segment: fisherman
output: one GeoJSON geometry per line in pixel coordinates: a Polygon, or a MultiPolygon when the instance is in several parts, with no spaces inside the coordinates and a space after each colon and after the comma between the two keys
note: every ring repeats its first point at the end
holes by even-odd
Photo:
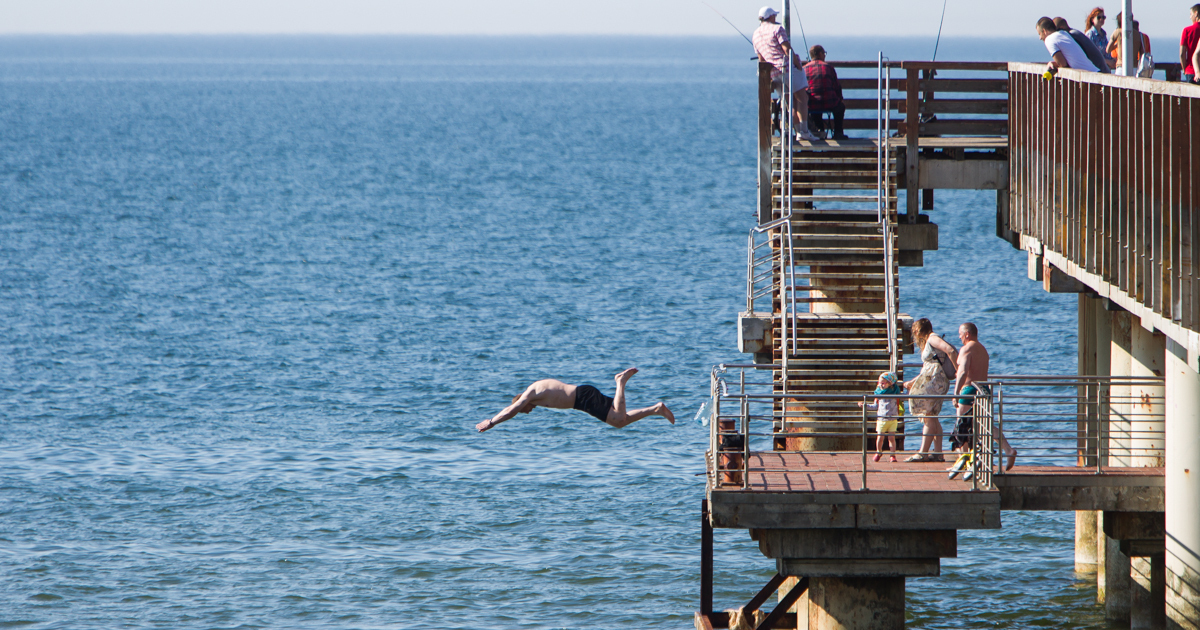
{"type": "MultiPolygon", "coordinates": [[[[964,420],[969,421],[973,413],[973,398],[978,393],[988,394],[987,386],[983,384],[988,378],[990,357],[986,349],[978,340],[978,331],[975,324],[968,322],[959,326],[959,338],[963,345],[959,351],[955,391],[956,396],[963,396],[956,401],[959,419],[957,425],[964,425],[964,420]]],[[[998,426],[994,426],[993,430],[1001,445],[1001,450],[1008,458],[1005,470],[1009,470],[1014,466],[1017,450],[1011,447],[998,426]]],[[[969,447],[970,439],[960,439],[961,433],[958,426],[951,440],[952,444],[969,447]]]]}
{"type": "Polygon", "coordinates": [[[653,415],[665,417],[673,425],[675,421],[673,414],[662,401],[650,407],[627,411],[625,401],[625,389],[629,379],[638,372],[637,368],[629,368],[615,375],[616,387],[615,397],[610,398],[591,385],[576,386],[552,379],[539,380],[528,387],[522,394],[513,397],[511,404],[495,416],[476,425],[478,431],[483,432],[521,413],[528,413],[538,406],[559,409],[573,409],[583,411],[616,428],[621,428],[645,417],[653,415]]]}
{"type": "Polygon", "coordinates": [[[1036,22],[1036,30],[1040,39],[1044,42],[1047,49],[1052,54],[1052,59],[1047,65],[1047,71],[1052,72],[1060,68],[1069,68],[1083,71],[1098,72],[1099,68],[1095,66],[1080,46],[1068,33],[1060,31],[1051,18],[1043,17],[1036,22]]]}
{"type": "Polygon", "coordinates": [[[777,11],[768,6],[763,6],[759,12],[760,24],[753,34],[753,44],[760,61],[770,63],[775,67],[772,71],[772,85],[781,95],[783,102],[787,84],[791,86],[793,92],[791,101],[795,119],[795,128],[799,139],[813,141],[817,139],[808,129],[808,82],[800,60],[793,50],[786,30],[776,22],[777,11]]]}
{"type": "Polygon", "coordinates": [[[822,112],[829,112],[833,118],[833,140],[848,140],[843,131],[845,108],[842,89],[835,68],[826,62],[826,51],[821,45],[813,45],[809,52],[811,60],[804,68],[809,85],[810,109],[810,121],[816,124],[817,129],[823,130],[824,125],[822,112]],[[816,119],[811,115],[816,112],[816,119]]]}

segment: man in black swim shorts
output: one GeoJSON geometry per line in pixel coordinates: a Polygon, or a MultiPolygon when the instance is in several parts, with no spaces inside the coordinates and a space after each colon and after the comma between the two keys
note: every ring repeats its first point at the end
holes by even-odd
{"type": "Polygon", "coordinates": [[[638,372],[637,368],[630,368],[615,375],[616,391],[614,398],[610,398],[591,385],[574,386],[554,379],[539,380],[531,385],[521,394],[514,397],[511,404],[495,416],[476,425],[478,431],[483,432],[521,413],[528,413],[538,406],[559,409],[573,409],[583,411],[619,429],[650,415],[663,416],[674,425],[674,416],[664,403],[659,402],[649,407],[627,411],[625,403],[625,387],[631,377],[638,372]]]}

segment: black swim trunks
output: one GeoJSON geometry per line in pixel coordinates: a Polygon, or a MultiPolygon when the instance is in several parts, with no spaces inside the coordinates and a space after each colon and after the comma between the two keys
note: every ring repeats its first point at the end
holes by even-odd
{"type": "Polygon", "coordinates": [[[575,392],[575,400],[573,408],[589,414],[604,422],[607,422],[607,416],[612,407],[613,399],[603,394],[596,387],[589,385],[577,386],[575,392]]]}
{"type": "Polygon", "coordinates": [[[972,446],[973,428],[973,407],[966,414],[958,416],[952,433],[950,437],[950,441],[952,449],[957,449],[963,446],[970,448],[972,446]]]}

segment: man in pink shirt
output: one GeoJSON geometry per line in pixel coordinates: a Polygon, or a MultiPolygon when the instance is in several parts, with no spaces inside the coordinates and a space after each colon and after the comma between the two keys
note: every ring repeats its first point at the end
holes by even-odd
{"type": "Polygon", "coordinates": [[[1195,82],[1197,71],[1197,66],[1200,66],[1200,24],[1200,4],[1191,6],[1191,18],[1192,24],[1182,30],[1180,45],[1180,61],[1182,69],[1182,80],[1189,83],[1195,82]]]}
{"type": "Polygon", "coordinates": [[[795,124],[794,128],[800,139],[811,141],[817,138],[808,130],[808,108],[807,77],[800,60],[791,47],[789,37],[783,26],[776,23],[777,12],[770,7],[762,7],[759,13],[760,24],[753,34],[753,45],[761,61],[773,64],[772,83],[781,95],[785,94],[790,79],[795,124]]]}

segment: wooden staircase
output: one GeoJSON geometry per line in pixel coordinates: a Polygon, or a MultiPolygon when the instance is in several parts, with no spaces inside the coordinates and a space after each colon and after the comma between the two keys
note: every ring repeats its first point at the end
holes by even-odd
{"type": "MultiPolygon", "coordinates": [[[[773,220],[787,216],[787,194],[791,203],[792,274],[785,273],[785,263],[776,266],[772,295],[772,357],[776,394],[790,394],[786,416],[782,404],[776,407],[776,447],[805,450],[841,450],[852,445],[857,450],[862,439],[793,440],[787,437],[796,430],[807,430],[809,434],[838,433],[861,424],[862,412],[853,400],[830,401],[811,398],[812,394],[861,396],[874,390],[879,373],[901,368],[901,346],[899,335],[901,316],[897,315],[896,342],[890,345],[886,311],[898,313],[898,258],[894,227],[897,218],[895,152],[889,152],[886,164],[889,174],[885,203],[887,219],[892,225],[890,242],[885,243],[877,199],[879,162],[875,142],[867,141],[802,143],[794,147],[789,191],[783,152],[777,141],[773,150],[772,203],[773,220]],[[795,326],[788,326],[789,300],[795,293],[795,326]],[[892,286],[889,296],[884,284],[892,286]]],[[[776,240],[781,249],[787,241],[785,236],[776,240]]]]}

